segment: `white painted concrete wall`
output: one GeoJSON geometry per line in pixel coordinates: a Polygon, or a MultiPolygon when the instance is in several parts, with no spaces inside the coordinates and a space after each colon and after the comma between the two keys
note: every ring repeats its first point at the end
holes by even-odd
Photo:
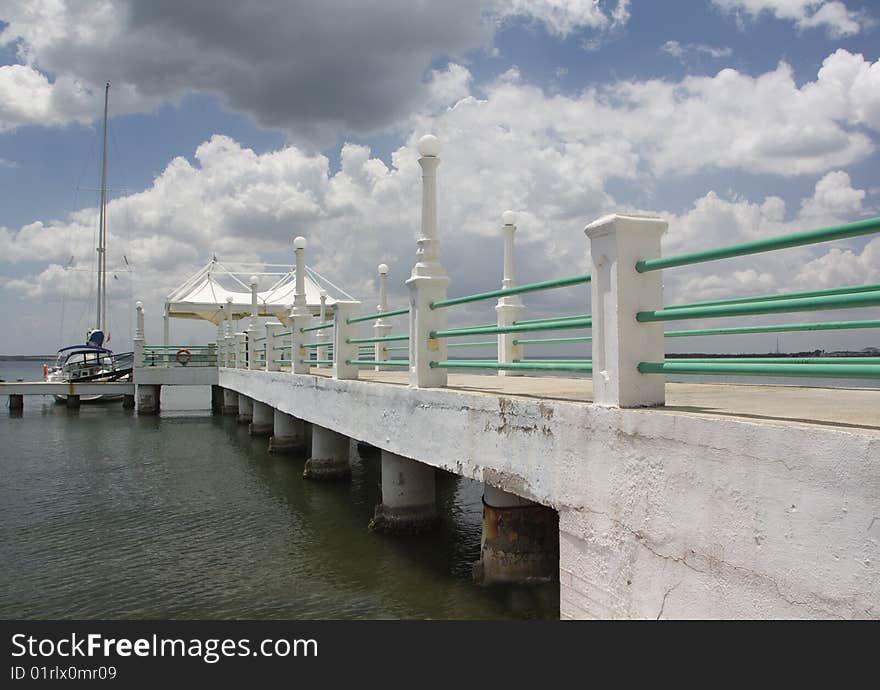
{"type": "Polygon", "coordinates": [[[268,372],[251,372],[222,369],[218,383],[294,415],[398,454],[463,475],[558,509],[560,516],[561,615],[565,618],[748,617],[880,617],[880,436],[864,430],[793,424],[781,425],[663,410],[605,408],[587,403],[541,400],[446,389],[423,389],[268,372]]]}

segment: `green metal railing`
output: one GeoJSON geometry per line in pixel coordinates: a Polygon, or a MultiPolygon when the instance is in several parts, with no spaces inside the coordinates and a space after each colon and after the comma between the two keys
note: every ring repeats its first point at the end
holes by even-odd
{"type": "Polygon", "coordinates": [[[586,283],[591,280],[590,274],[582,274],[573,276],[517,286],[512,288],[502,289],[449,299],[435,301],[430,304],[431,309],[441,308],[499,297],[569,286],[586,283]]]}
{"type": "Polygon", "coordinates": [[[430,362],[431,368],[463,368],[509,370],[534,370],[577,371],[592,372],[592,364],[577,362],[566,363],[540,362],[524,362],[502,363],[490,361],[460,360],[430,362]]]}
{"type": "Polygon", "coordinates": [[[592,324],[592,318],[567,318],[569,319],[551,320],[540,323],[506,326],[475,327],[432,331],[429,336],[433,338],[455,337],[469,335],[530,332],[537,331],[590,328],[592,324]]]}
{"type": "Polygon", "coordinates": [[[700,307],[685,307],[638,312],[636,317],[639,322],[649,322],[690,319],[695,318],[708,318],[790,312],[880,306],[880,291],[818,297],[794,298],[781,298],[777,301],[729,304],[700,307]]]}
{"type": "Polygon", "coordinates": [[[639,372],[647,374],[727,375],[798,377],[857,378],[880,378],[880,364],[830,364],[774,363],[682,362],[666,361],[661,363],[640,362],[638,366],[639,372]]]}
{"type": "Polygon", "coordinates": [[[819,229],[794,233],[787,235],[735,244],[717,248],[640,261],[636,263],[636,271],[643,272],[747,255],[841,239],[856,237],[880,231],[880,218],[874,218],[841,225],[837,225],[819,229]]]}
{"type": "Polygon", "coordinates": [[[346,319],[346,324],[351,324],[373,320],[377,320],[381,318],[392,317],[407,314],[409,313],[409,308],[395,310],[375,313],[346,319]]]}
{"type": "Polygon", "coordinates": [[[353,360],[346,360],[346,364],[351,365],[356,365],[375,366],[379,365],[402,366],[409,366],[409,360],[391,359],[386,360],[362,359],[355,359],[353,360]]]}
{"type": "Polygon", "coordinates": [[[818,322],[791,324],[718,328],[679,330],[668,331],[664,333],[665,337],[681,337],[694,336],[783,332],[856,329],[880,328],[880,320],[856,320],[854,321],[826,322],[818,322]]]}
{"type": "Polygon", "coordinates": [[[325,329],[334,327],[335,325],[334,321],[330,321],[306,327],[303,327],[299,329],[301,333],[325,329]]]}
{"type": "Polygon", "coordinates": [[[408,340],[410,335],[406,334],[395,334],[386,336],[361,338],[349,338],[345,341],[350,344],[365,343],[373,343],[388,342],[408,340]]]}
{"type": "Polygon", "coordinates": [[[731,304],[740,304],[798,298],[817,297],[851,294],[876,291],[880,291],[880,283],[849,286],[826,289],[781,293],[717,300],[703,301],[663,306],[667,310],[699,307],[720,306],[731,304]]]}

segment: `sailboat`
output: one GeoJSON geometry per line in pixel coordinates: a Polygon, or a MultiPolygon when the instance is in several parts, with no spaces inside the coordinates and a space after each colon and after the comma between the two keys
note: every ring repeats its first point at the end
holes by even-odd
{"type": "MultiPolygon", "coordinates": [[[[105,84],[101,189],[99,219],[98,248],[96,326],[87,331],[85,343],[64,347],[58,350],[56,362],[53,367],[44,369],[44,380],[51,382],[120,381],[131,377],[133,353],[115,354],[104,345],[107,322],[107,272],[106,268],[107,220],[107,140],[110,82],[105,84]]],[[[80,396],[83,402],[100,402],[121,399],[121,395],[80,396]]],[[[56,400],[65,401],[67,396],[55,395],[56,400]]]]}

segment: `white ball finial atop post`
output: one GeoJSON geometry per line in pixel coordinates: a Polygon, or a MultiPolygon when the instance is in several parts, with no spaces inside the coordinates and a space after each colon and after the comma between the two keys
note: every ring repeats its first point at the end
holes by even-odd
{"type": "Polygon", "coordinates": [[[431,309],[431,303],[446,299],[449,278],[440,262],[440,246],[437,234],[437,205],[436,172],[439,162],[440,143],[434,135],[425,135],[418,141],[418,149],[421,156],[418,161],[422,169],[422,200],[421,231],[417,243],[416,261],[407,284],[410,289],[410,337],[409,341],[410,385],[416,387],[444,387],[447,381],[447,369],[431,368],[431,361],[444,361],[447,357],[446,340],[429,337],[432,331],[445,329],[446,323],[445,309],[431,309]]]}
{"type": "MultiPolygon", "coordinates": [[[[387,278],[389,269],[386,263],[380,263],[377,268],[379,279],[379,296],[377,310],[380,313],[388,311],[387,294],[387,278]]],[[[384,337],[389,335],[392,327],[390,323],[381,317],[374,322],[374,337],[384,337]]],[[[387,342],[376,342],[374,348],[374,359],[377,361],[384,361],[388,359],[388,354],[386,348],[387,342]]],[[[382,365],[376,365],[374,370],[378,371],[383,370],[382,365]]]]}

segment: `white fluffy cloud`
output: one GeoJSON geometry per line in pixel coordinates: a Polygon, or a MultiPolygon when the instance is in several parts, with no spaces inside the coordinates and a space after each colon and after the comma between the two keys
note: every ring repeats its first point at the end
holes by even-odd
{"type": "Polygon", "coordinates": [[[563,37],[584,29],[607,30],[625,25],[630,17],[629,0],[500,0],[496,4],[497,11],[502,17],[509,16],[527,17],[542,23],[550,33],[563,37]]]}
{"type": "Polygon", "coordinates": [[[857,34],[872,20],[861,12],[848,9],[845,3],[838,0],[711,0],[715,5],[723,10],[755,18],[763,13],[769,13],[781,20],[792,21],[799,29],[824,28],[830,36],[837,37],[857,34]]]}
{"type": "MultiPolygon", "coordinates": [[[[413,263],[420,205],[416,139],[431,130],[441,138],[440,217],[444,261],[452,275],[451,295],[490,289],[500,283],[500,213],[508,207],[519,211],[518,280],[539,280],[586,270],[588,244],[581,230],[586,223],[604,212],[635,210],[617,200],[609,192],[609,181],[620,179],[649,184],[660,176],[724,167],[786,175],[798,171],[815,175],[815,191],[796,208],[773,196],[755,201],[705,192],[685,214],[663,214],[671,221],[663,252],[673,253],[852,220],[866,215],[865,194],[838,165],[858,160],[873,148],[868,133],[875,94],[861,92],[875,66],[842,50],[826,59],[816,81],[797,87],[785,66],[755,78],[726,69],[715,77],[687,78],[679,82],[627,82],[575,95],[550,95],[524,82],[514,69],[475,95],[469,72],[458,64],[433,73],[431,108],[411,117],[405,142],[385,164],[362,145],[344,144],[336,172],[327,157],[290,146],[261,155],[220,134],[198,146],[192,160],[180,157],[170,161],[148,190],[112,200],[109,209],[110,265],[118,265],[123,253],[134,268],[134,285],[113,296],[114,303],[130,306],[131,297],[145,299],[151,315],[157,314],[163,296],[215,253],[223,260],[290,262],[290,237],[301,233],[309,239],[307,262],[369,303],[375,292],[375,267],[380,261],[391,265],[391,293],[396,305],[405,299],[404,281],[413,263]],[[839,146],[822,148],[827,132],[839,146]],[[785,132],[800,132],[786,147],[785,132]]],[[[877,280],[879,240],[785,252],[669,271],[665,279],[669,300],[690,300],[877,280]]],[[[75,267],[88,268],[94,256],[95,209],[83,209],[60,221],[34,222],[18,229],[0,228],[0,256],[7,262],[35,262],[33,274],[7,281],[8,294],[46,301],[77,294],[72,283],[89,285],[88,274],[62,270],[72,254],[75,267]]],[[[583,311],[585,292],[557,291],[529,296],[531,310],[583,311]]],[[[477,305],[472,322],[486,321],[485,305],[477,305]]]]}

